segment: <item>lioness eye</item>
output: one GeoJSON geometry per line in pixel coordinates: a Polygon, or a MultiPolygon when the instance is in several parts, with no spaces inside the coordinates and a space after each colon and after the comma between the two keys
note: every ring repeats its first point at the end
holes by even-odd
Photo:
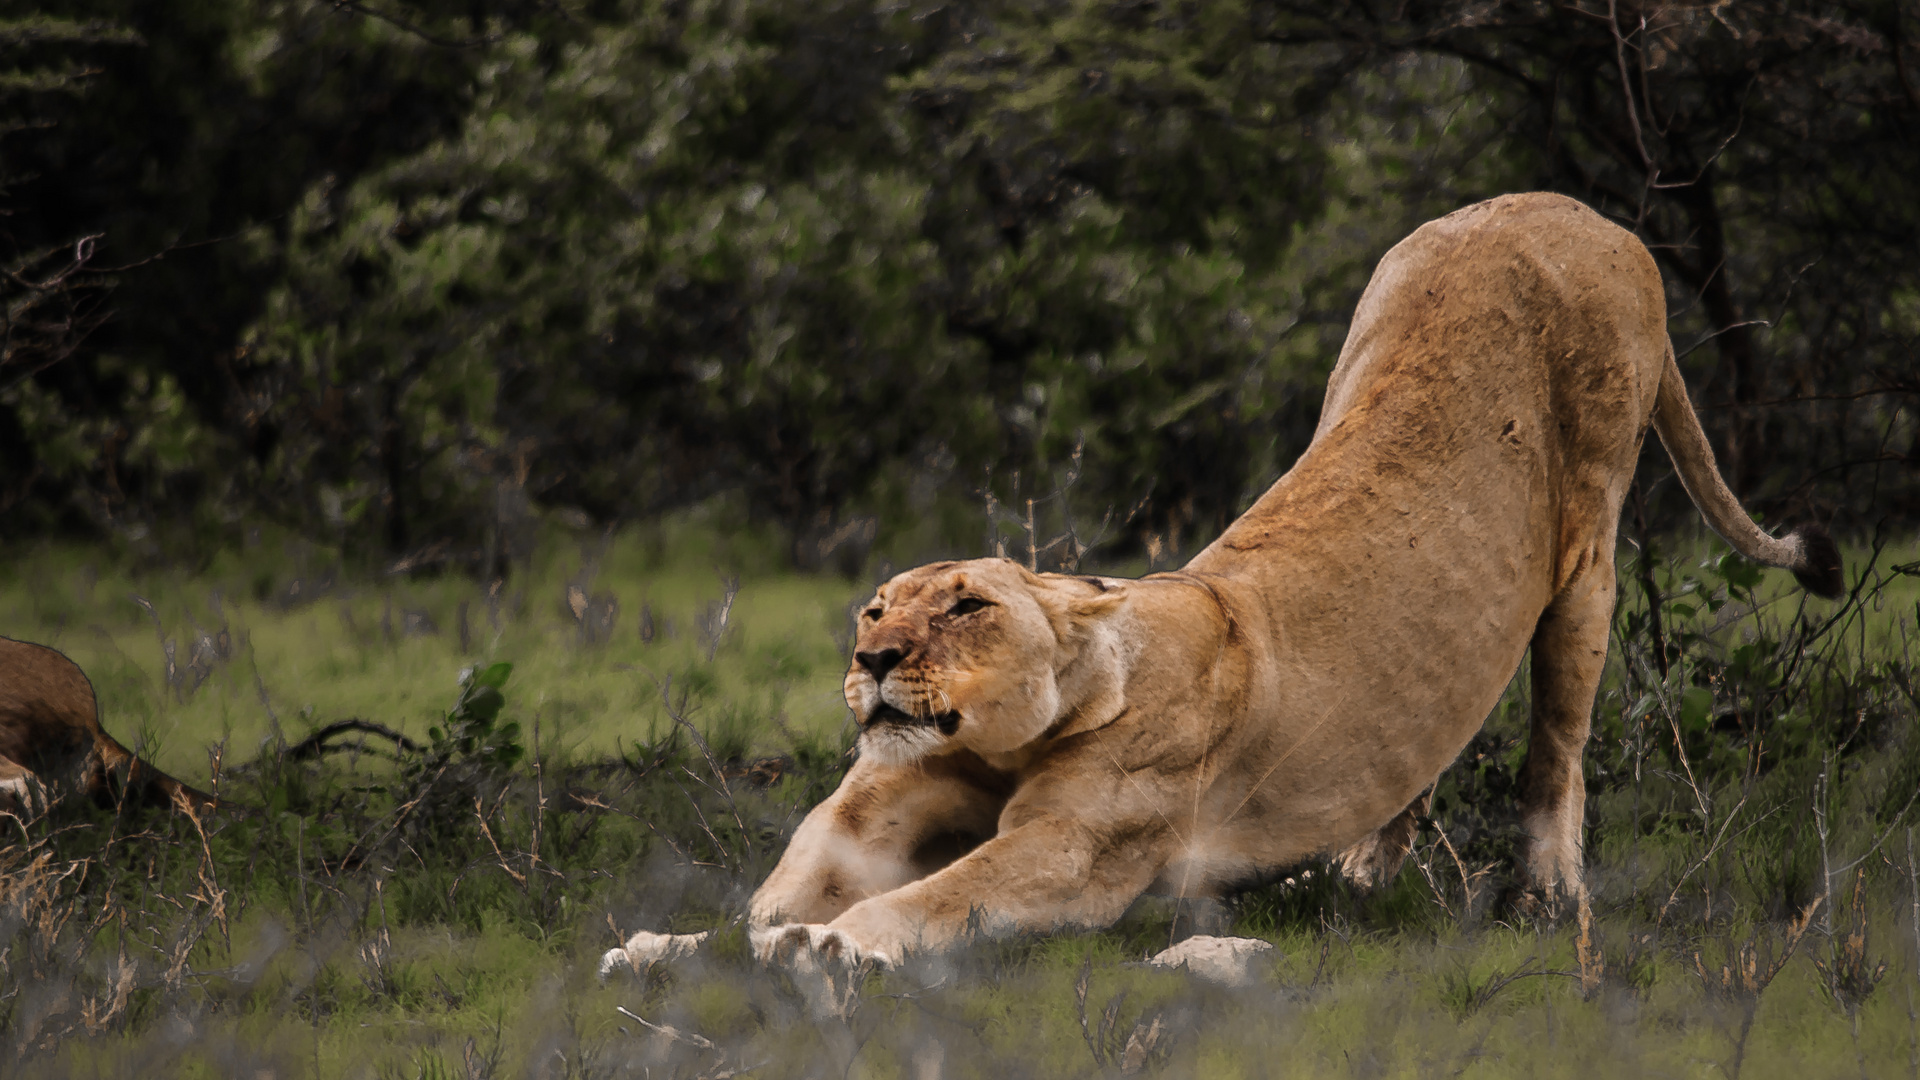
{"type": "Polygon", "coordinates": [[[876,620],[881,616],[881,609],[877,607],[867,609],[863,613],[864,617],[869,619],[876,620]]]}
{"type": "Polygon", "coordinates": [[[948,614],[952,616],[963,616],[980,610],[988,606],[988,602],[977,598],[970,597],[961,599],[950,608],[948,614]]]}

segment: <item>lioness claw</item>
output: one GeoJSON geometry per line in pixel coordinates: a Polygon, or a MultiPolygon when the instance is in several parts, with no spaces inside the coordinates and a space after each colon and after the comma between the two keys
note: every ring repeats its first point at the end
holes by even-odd
{"type": "Polygon", "coordinates": [[[841,930],[819,925],[789,923],[749,930],[750,943],[755,959],[764,964],[807,972],[857,968],[865,963],[883,969],[892,966],[892,958],[882,951],[861,948],[851,936],[841,930]]]}

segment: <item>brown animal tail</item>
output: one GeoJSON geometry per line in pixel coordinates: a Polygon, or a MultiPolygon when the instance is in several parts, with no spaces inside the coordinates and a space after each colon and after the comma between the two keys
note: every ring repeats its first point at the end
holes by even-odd
{"type": "Polygon", "coordinates": [[[149,782],[150,798],[193,813],[205,810],[221,809],[227,805],[223,801],[207,793],[201,791],[151,767],[146,767],[152,778],[149,782]]]}
{"type": "Polygon", "coordinates": [[[222,808],[224,804],[217,798],[181,782],[141,759],[103,732],[98,737],[96,752],[97,773],[89,785],[96,801],[106,804],[122,801],[157,806],[169,806],[191,812],[222,808]]]}
{"type": "Polygon", "coordinates": [[[1824,529],[1812,523],[1799,526],[1780,538],[1771,537],[1756,525],[1721,478],[1712,451],[1693,408],[1669,342],[1665,367],[1657,393],[1654,425],[1688,493],[1711,528],[1744,556],[1765,565],[1790,569],[1801,586],[1821,597],[1834,598],[1845,592],[1839,549],[1824,529]]]}

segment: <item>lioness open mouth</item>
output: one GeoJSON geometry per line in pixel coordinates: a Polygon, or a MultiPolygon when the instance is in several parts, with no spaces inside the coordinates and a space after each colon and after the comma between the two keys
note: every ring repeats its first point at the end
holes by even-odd
{"type": "Polygon", "coordinates": [[[953,735],[960,723],[960,715],[956,710],[924,717],[911,714],[883,701],[868,718],[867,724],[890,724],[913,727],[935,727],[942,735],[953,735]]]}

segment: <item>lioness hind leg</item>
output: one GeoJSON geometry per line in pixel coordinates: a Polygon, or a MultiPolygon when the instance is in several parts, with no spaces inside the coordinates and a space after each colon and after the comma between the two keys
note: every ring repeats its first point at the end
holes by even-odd
{"type": "Polygon", "coordinates": [[[1341,874],[1356,885],[1365,888],[1374,888],[1385,884],[1397,875],[1412,847],[1419,825],[1419,820],[1429,812],[1434,791],[1431,787],[1416,800],[1386,824],[1336,856],[1334,861],[1341,874]]]}
{"type": "Polygon", "coordinates": [[[1532,642],[1533,705],[1527,754],[1520,776],[1522,822],[1529,839],[1522,872],[1522,903],[1544,901],[1552,913],[1562,899],[1577,899],[1584,891],[1582,876],[1582,831],[1585,795],[1581,760],[1590,730],[1592,708],[1604,668],[1614,596],[1614,577],[1611,544],[1597,545],[1592,561],[1550,604],[1538,623],[1532,642]]]}

